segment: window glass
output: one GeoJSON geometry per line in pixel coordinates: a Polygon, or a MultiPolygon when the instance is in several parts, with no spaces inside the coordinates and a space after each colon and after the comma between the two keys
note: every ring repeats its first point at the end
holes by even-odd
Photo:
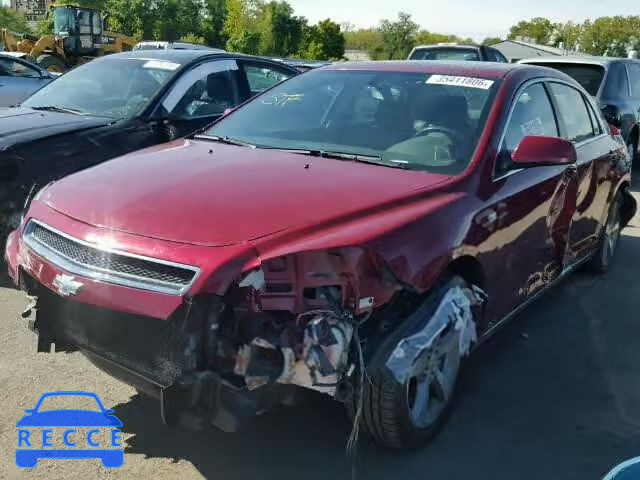
{"type": "Polygon", "coordinates": [[[111,118],[131,118],[139,114],[150,102],[159,91],[173,76],[181,65],[176,63],[158,60],[117,58],[113,55],[88,62],[73,69],[46,85],[22,103],[24,107],[34,108],[48,106],[72,109],[86,114],[111,118]]]}
{"type": "Polygon", "coordinates": [[[524,137],[529,135],[546,136],[559,136],[559,131],[551,103],[543,84],[537,83],[527,87],[521,92],[513,106],[507,127],[506,127],[504,140],[496,162],[495,175],[499,176],[516,167],[512,160],[512,155],[524,137]]]}
{"type": "Polygon", "coordinates": [[[170,113],[174,118],[186,119],[223,114],[226,109],[234,107],[238,104],[238,95],[234,72],[239,69],[235,60],[219,60],[205,63],[194,68],[184,75],[180,79],[162,102],[163,114],[170,113]]]}
{"type": "Polygon", "coordinates": [[[495,61],[503,63],[508,63],[508,61],[504,55],[498,50],[493,48],[488,48],[489,51],[492,52],[495,57],[495,61]]]}
{"type": "Polygon", "coordinates": [[[415,60],[446,60],[469,61],[476,61],[480,60],[477,49],[471,48],[448,48],[434,48],[416,49],[413,53],[410,59],[415,60]]]}
{"type": "Polygon", "coordinates": [[[566,85],[557,83],[550,83],[550,89],[558,107],[558,112],[560,119],[566,130],[566,138],[573,142],[580,142],[594,136],[592,122],[582,94],[577,90],[566,85]]]}
{"type": "Polygon", "coordinates": [[[558,130],[557,125],[551,104],[544,86],[540,83],[536,83],[525,88],[517,99],[512,111],[508,126],[507,126],[503,148],[512,153],[518,146],[523,138],[529,135],[552,136],[558,136],[558,130]]]}
{"type": "Polygon", "coordinates": [[[560,71],[568,75],[578,82],[590,95],[595,96],[599,90],[605,74],[605,68],[599,65],[579,64],[575,63],[549,62],[538,62],[533,61],[526,64],[535,64],[560,71]]]}
{"type": "Polygon", "coordinates": [[[500,81],[485,79],[411,73],[376,71],[316,70],[292,78],[228,115],[209,130],[210,134],[242,140],[262,148],[301,149],[370,157],[373,163],[410,169],[435,171],[445,174],[455,174],[464,170],[470,162],[500,81]]]}
{"type": "Polygon", "coordinates": [[[34,78],[40,78],[40,73],[36,70],[21,62],[16,61],[12,59],[0,58],[0,74],[7,76],[21,77],[34,78]]]}
{"type": "Polygon", "coordinates": [[[640,97],[640,63],[634,62],[628,62],[627,65],[627,70],[628,70],[631,87],[631,92],[632,96],[636,98],[640,97]]]}
{"type": "Polygon", "coordinates": [[[101,16],[99,12],[95,11],[96,12],[92,12],[93,28],[93,33],[97,35],[97,34],[101,34],[102,30],[102,20],[101,16]]]}
{"type": "Polygon", "coordinates": [[[600,118],[594,110],[592,106],[589,102],[585,100],[586,103],[588,108],[588,112],[590,116],[592,122],[593,130],[596,135],[599,135],[603,133],[602,129],[601,124],[598,119],[600,118]]]}
{"type": "Polygon", "coordinates": [[[287,71],[282,70],[268,64],[243,64],[243,68],[247,78],[252,95],[259,93],[292,76],[292,74],[287,71]]]}

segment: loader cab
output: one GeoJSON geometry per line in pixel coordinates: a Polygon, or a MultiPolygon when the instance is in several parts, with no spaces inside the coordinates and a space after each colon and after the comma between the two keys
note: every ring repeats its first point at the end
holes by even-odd
{"type": "Polygon", "coordinates": [[[54,34],[63,39],[64,50],[67,54],[75,56],[94,55],[102,48],[103,24],[104,20],[99,10],[97,10],[68,5],[66,6],[55,6],[52,8],[54,17],[54,34]]]}

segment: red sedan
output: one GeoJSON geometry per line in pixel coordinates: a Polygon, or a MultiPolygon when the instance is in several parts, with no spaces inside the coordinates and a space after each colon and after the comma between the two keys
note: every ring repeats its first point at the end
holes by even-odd
{"type": "Polygon", "coordinates": [[[18,231],[11,234],[6,252],[11,278],[37,300],[30,327],[37,332],[40,352],[81,350],[102,368],[145,392],[159,396],[163,421],[170,422],[197,415],[230,432],[271,405],[286,402],[299,387],[320,391],[347,405],[356,431],[361,428],[381,443],[398,449],[425,442],[443,421],[452,401],[462,361],[488,333],[582,264],[601,274],[609,268],[621,230],[637,211],[629,191],[630,165],[626,149],[585,91],[567,75],[543,67],[467,63],[399,62],[336,64],[285,81],[232,112],[200,135],[134,153],[63,179],[42,189],[33,199],[18,231]]]}

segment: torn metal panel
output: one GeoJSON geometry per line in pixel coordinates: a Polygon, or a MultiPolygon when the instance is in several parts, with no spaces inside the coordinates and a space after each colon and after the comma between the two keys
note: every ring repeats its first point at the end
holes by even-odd
{"type": "Polygon", "coordinates": [[[435,339],[439,337],[450,325],[457,331],[460,353],[464,356],[468,355],[473,345],[477,340],[476,325],[474,314],[474,308],[484,303],[486,295],[482,290],[475,286],[471,289],[457,287],[450,289],[441,301],[435,312],[420,331],[408,337],[403,338],[396,346],[386,362],[386,366],[400,384],[405,382],[413,365],[423,353],[433,345],[435,339]]]}

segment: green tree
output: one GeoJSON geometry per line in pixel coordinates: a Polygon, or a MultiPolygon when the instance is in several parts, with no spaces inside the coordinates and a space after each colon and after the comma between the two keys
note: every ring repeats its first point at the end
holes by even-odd
{"type": "Polygon", "coordinates": [[[26,18],[22,14],[11,9],[7,7],[0,7],[0,30],[5,28],[11,31],[19,33],[28,33],[30,30],[27,23],[26,18]]]}
{"type": "Polygon", "coordinates": [[[379,29],[381,36],[380,43],[372,47],[369,51],[369,56],[373,59],[405,59],[415,44],[415,37],[418,32],[419,26],[411,20],[411,15],[404,12],[399,12],[397,21],[383,20],[381,23],[379,29]]]}
{"type": "Polygon", "coordinates": [[[155,22],[154,35],[156,39],[166,41],[175,41],[183,36],[191,33],[195,34],[199,34],[200,8],[200,3],[196,0],[164,0],[155,4],[155,10],[154,14],[155,22]]]}
{"type": "Polygon", "coordinates": [[[487,37],[482,41],[482,45],[489,46],[500,42],[503,40],[499,37],[487,37]]]}
{"type": "Polygon", "coordinates": [[[260,33],[258,30],[258,20],[260,9],[260,4],[254,0],[226,0],[226,7],[227,15],[224,22],[223,33],[227,39],[227,49],[231,51],[238,51],[246,53],[257,54],[260,48],[260,33]]]}
{"type": "Polygon", "coordinates": [[[299,50],[301,44],[303,33],[303,28],[306,23],[306,19],[294,16],[292,7],[286,1],[272,1],[261,6],[260,10],[258,27],[260,34],[260,53],[264,55],[272,55],[285,57],[299,50]]]}
{"type": "Polygon", "coordinates": [[[379,30],[374,28],[368,28],[370,29],[349,30],[342,32],[345,39],[345,49],[354,50],[369,50],[373,47],[381,43],[381,34],[379,30]]]}
{"type": "Polygon", "coordinates": [[[537,17],[527,21],[522,21],[511,27],[508,37],[510,39],[514,39],[519,36],[534,39],[539,44],[546,44],[550,41],[551,36],[555,29],[555,25],[548,19],[540,17],[537,17]]]}
{"type": "Polygon", "coordinates": [[[109,25],[111,30],[140,39],[149,40],[155,39],[155,4],[154,0],[106,0],[107,7],[110,14],[109,21],[109,25]]]}
{"type": "Polygon", "coordinates": [[[345,38],[338,23],[333,22],[329,19],[325,19],[317,24],[306,29],[305,34],[305,44],[300,56],[310,59],[320,60],[339,59],[343,58],[345,50],[345,38]]]}
{"type": "Polygon", "coordinates": [[[225,22],[227,15],[227,11],[226,0],[205,0],[203,7],[201,25],[201,34],[204,38],[206,43],[210,46],[220,48],[226,47],[227,38],[223,31],[225,22]]]}

